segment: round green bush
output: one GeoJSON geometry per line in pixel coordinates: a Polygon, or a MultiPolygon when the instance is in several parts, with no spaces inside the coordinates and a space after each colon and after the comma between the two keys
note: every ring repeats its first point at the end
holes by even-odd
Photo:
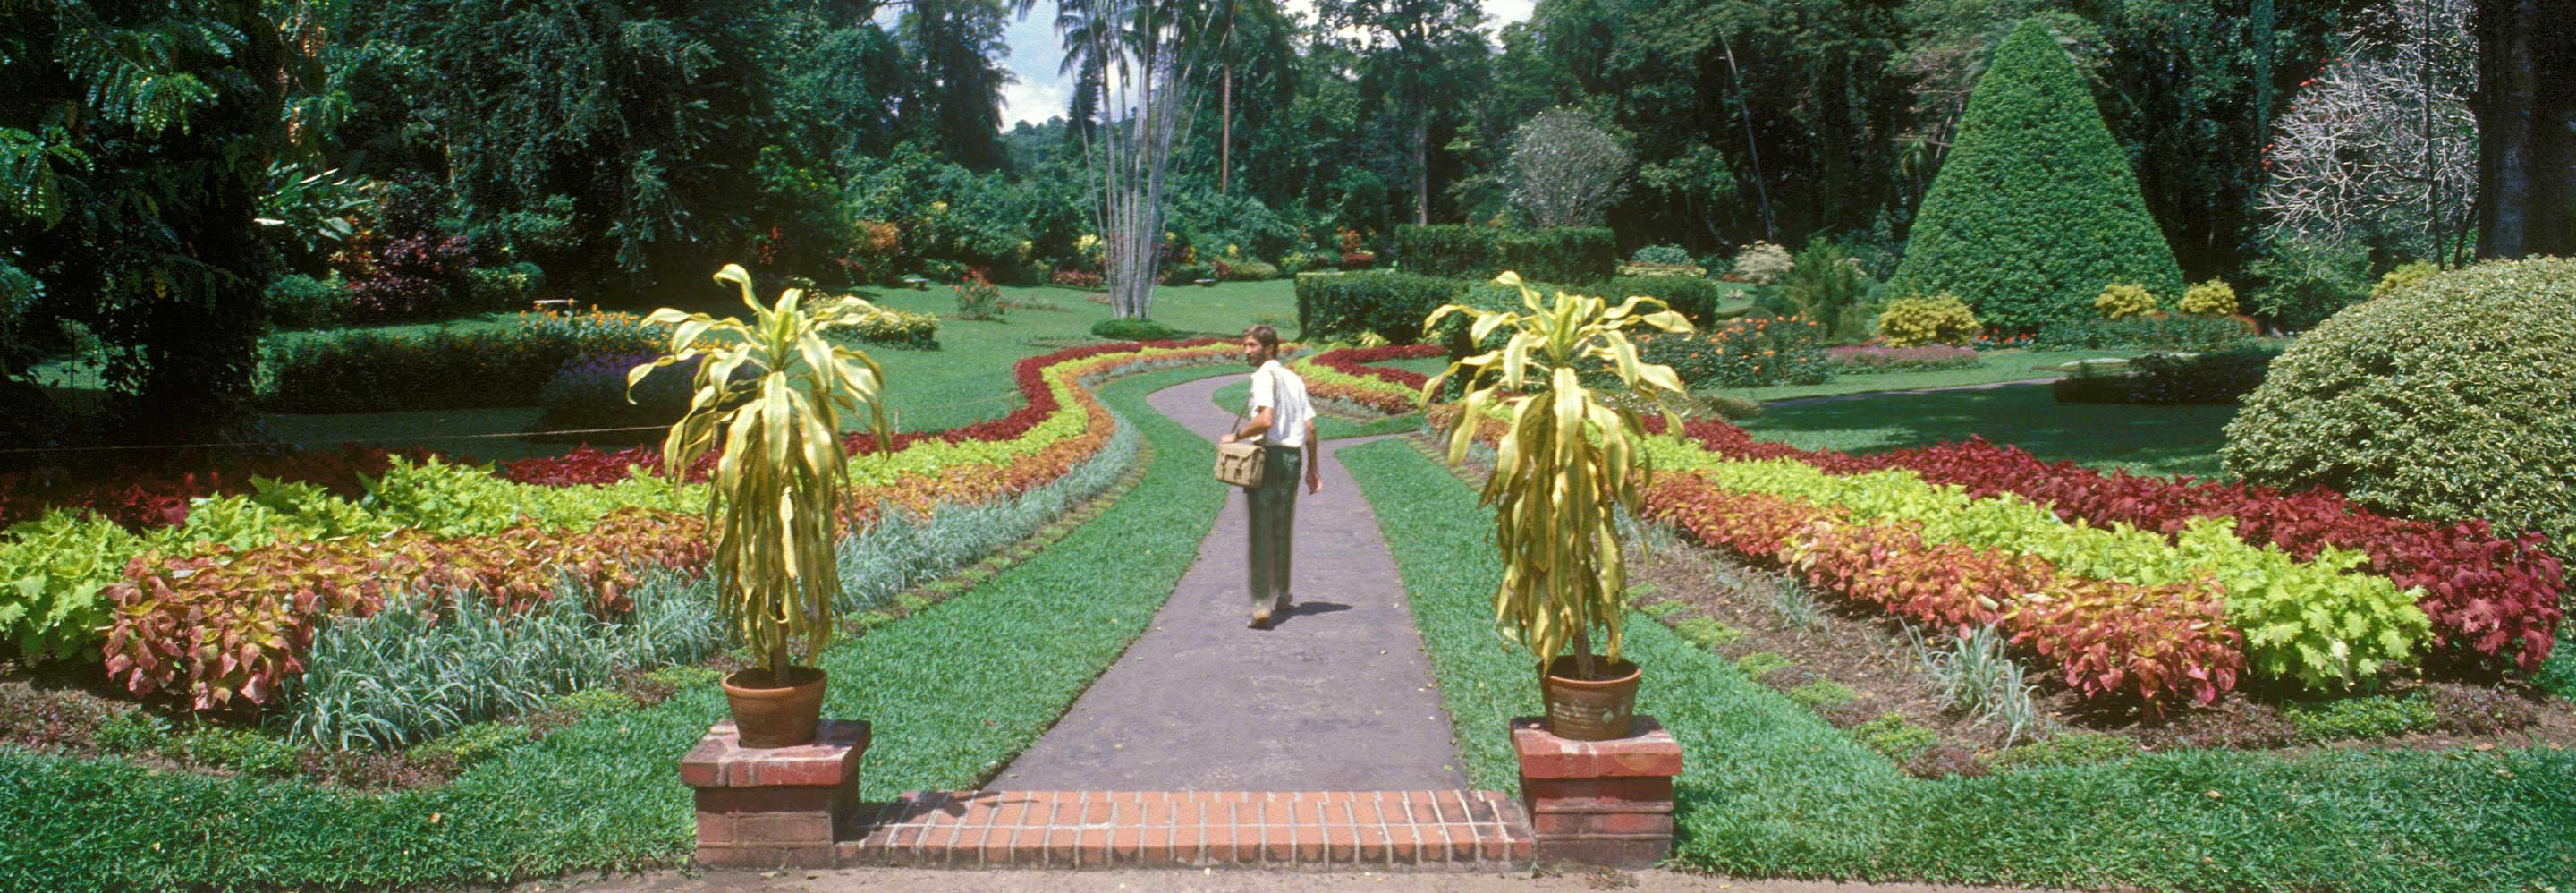
{"type": "Polygon", "coordinates": [[[1093,323],[1088,331],[1095,337],[1115,341],[1164,341],[1177,339],[1178,333],[1167,325],[1148,319],[1122,318],[1109,318],[1093,323]]]}
{"type": "Polygon", "coordinates": [[[2052,322],[2090,318],[2092,300],[2114,281],[2142,285],[2155,294],[2179,294],[2184,283],[2173,253],[2148,211],[2134,173],[2107,128],[2080,71],[2045,26],[2024,21],[2000,47],[1967,104],[1955,142],[1923,203],[1889,293],[1899,294],[1954,293],[1970,303],[1980,321],[2007,331],[2028,332],[2052,322]]]}
{"type": "Polygon", "coordinates": [[[2412,288],[2346,309],[2298,339],[2278,360],[2227,430],[2223,456],[2229,469],[2251,481],[2287,488],[2326,486],[2391,515],[2436,521],[2484,518],[2509,531],[2541,530],[2562,557],[2576,553],[2576,377],[2566,373],[2568,357],[2576,354],[2576,260],[2540,259],[2489,263],[2430,277],[2412,288]]]}

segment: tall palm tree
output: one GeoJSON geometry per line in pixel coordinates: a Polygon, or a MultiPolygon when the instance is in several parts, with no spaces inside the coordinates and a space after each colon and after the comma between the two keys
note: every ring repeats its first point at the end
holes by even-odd
{"type": "Polygon", "coordinates": [[[1215,55],[1221,69],[1220,113],[1220,193],[1230,191],[1231,111],[1232,86],[1237,62],[1251,60],[1276,67],[1278,62],[1292,55],[1289,24],[1278,0],[1210,0],[1208,31],[1197,41],[1215,55]]]}

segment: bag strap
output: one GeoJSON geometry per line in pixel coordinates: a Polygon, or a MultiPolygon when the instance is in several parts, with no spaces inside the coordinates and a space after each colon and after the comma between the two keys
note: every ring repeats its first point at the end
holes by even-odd
{"type": "Polygon", "coordinates": [[[1239,438],[1240,424],[1243,416],[1241,412],[1238,412],[1229,428],[1229,434],[1234,434],[1239,438]]]}

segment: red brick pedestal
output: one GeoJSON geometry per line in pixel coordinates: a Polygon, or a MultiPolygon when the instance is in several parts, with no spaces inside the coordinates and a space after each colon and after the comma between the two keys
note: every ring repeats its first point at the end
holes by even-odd
{"type": "Polygon", "coordinates": [[[791,748],[755,749],[741,747],[733,721],[718,721],[681,763],[682,780],[695,788],[699,862],[712,866],[757,868],[834,866],[836,859],[835,828],[857,805],[860,760],[870,741],[869,725],[864,721],[822,720],[814,743],[791,748]]]}
{"type": "Polygon", "coordinates": [[[1520,718],[1512,722],[1512,739],[1520,764],[1522,799],[1534,832],[1536,858],[1543,863],[1592,865],[1631,869],[1650,868],[1671,855],[1673,827],[1673,779],[1682,769],[1682,751],[1676,739],[1651,717],[1638,715],[1630,737],[1600,742],[1573,741],[1550,734],[1538,718],[1520,718]]]}

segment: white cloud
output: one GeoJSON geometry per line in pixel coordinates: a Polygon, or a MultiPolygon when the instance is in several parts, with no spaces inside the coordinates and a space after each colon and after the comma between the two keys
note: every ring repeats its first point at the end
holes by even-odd
{"type": "MultiPolygon", "coordinates": [[[[1018,83],[1003,88],[1001,120],[1005,129],[1023,121],[1035,124],[1063,114],[1071,98],[1069,79],[1057,72],[1063,57],[1062,42],[1053,31],[1054,3],[1040,3],[1026,19],[1010,21],[1005,39],[1011,49],[1005,66],[1017,76],[1018,83]]],[[[1531,14],[1535,0],[1484,0],[1488,34],[1499,30],[1502,25],[1523,20],[1531,14]]],[[[1283,0],[1284,9],[1310,22],[1315,18],[1314,0],[1283,0]]]]}
{"type": "Polygon", "coordinates": [[[1034,124],[1042,123],[1050,118],[1062,116],[1070,103],[1072,87],[1064,81],[1034,82],[1024,78],[1022,82],[1004,86],[1001,96],[1001,118],[1006,129],[1022,121],[1034,124]]]}

